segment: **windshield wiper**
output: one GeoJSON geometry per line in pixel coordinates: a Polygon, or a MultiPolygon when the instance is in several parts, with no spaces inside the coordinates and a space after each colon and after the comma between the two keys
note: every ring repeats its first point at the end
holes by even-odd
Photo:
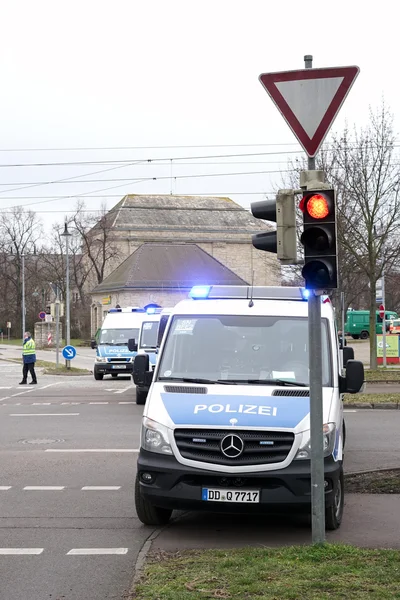
{"type": "Polygon", "coordinates": [[[308,387],[308,384],[301,382],[295,382],[282,379],[236,379],[232,380],[218,380],[218,382],[251,384],[272,385],[278,385],[294,387],[308,387]]]}
{"type": "Polygon", "coordinates": [[[166,377],[160,376],[157,380],[164,381],[177,381],[191,383],[214,384],[222,383],[223,384],[235,383],[237,382],[232,382],[229,380],[213,380],[202,378],[175,377],[166,377]]]}

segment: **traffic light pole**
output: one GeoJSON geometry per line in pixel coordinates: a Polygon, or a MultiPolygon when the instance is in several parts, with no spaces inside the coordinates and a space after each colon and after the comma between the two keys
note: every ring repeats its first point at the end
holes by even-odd
{"type": "MultiPolygon", "coordinates": [[[[310,429],[311,451],[311,490],[312,512],[312,543],[320,544],[325,542],[325,503],[324,480],[323,433],[323,409],[322,386],[322,342],[321,319],[321,297],[318,292],[313,290],[310,294],[308,305],[309,345],[310,406],[310,429]]],[[[316,165],[315,157],[308,157],[308,171],[315,170],[316,165]]],[[[306,68],[312,68],[312,56],[306,55],[304,59],[306,68]]]]}

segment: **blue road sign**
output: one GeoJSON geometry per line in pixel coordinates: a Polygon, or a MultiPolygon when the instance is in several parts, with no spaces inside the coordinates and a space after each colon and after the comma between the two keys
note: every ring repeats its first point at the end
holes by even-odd
{"type": "Polygon", "coordinates": [[[44,320],[46,316],[46,312],[42,311],[39,314],[39,318],[42,320],[44,320]]]}
{"type": "Polygon", "coordinates": [[[76,348],[70,345],[66,346],[65,346],[62,351],[63,357],[67,360],[71,360],[75,357],[77,353],[76,348]]]}

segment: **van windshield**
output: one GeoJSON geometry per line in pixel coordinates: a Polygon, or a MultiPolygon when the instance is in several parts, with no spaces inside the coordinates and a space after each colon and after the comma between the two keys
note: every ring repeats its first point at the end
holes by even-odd
{"type": "Polygon", "coordinates": [[[140,346],[142,348],[157,348],[157,341],[159,322],[157,321],[150,321],[148,322],[144,322],[142,326],[140,346]]]}
{"type": "Polygon", "coordinates": [[[133,338],[138,340],[139,330],[138,328],[127,328],[125,329],[102,329],[100,333],[99,344],[102,345],[127,345],[129,339],[133,338]]]}
{"type": "MultiPolygon", "coordinates": [[[[168,332],[158,371],[158,380],[203,379],[211,382],[228,381],[240,383],[272,383],[279,380],[301,385],[309,385],[308,323],[307,318],[302,318],[275,316],[244,316],[207,315],[203,316],[174,316],[168,332]]],[[[322,381],[324,386],[331,386],[331,359],[327,319],[322,319],[322,381]]]]}

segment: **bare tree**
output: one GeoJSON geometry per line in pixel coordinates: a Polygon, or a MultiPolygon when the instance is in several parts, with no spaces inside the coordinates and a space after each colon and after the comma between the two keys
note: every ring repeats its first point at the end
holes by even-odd
{"type": "MultiPolygon", "coordinates": [[[[346,128],[342,134],[332,136],[326,149],[321,151],[317,159],[317,168],[325,171],[327,181],[333,184],[337,192],[338,220],[338,251],[340,291],[345,291],[346,309],[357,302],[361,294],[367,293],[370,315],[370,368],[376,368],[376,338],[374,334],[376,326],[376,282],[382,275],[383,268],[388,273],[398,270],[400,263],[400,239],[399,235],[400,215],[400,167],[399,158],[396,153],[392,114],[384,104],[375,112],[371,110],[369,122],[365,128],[351,130],[346,128]]],[[[292,164],[293,170],[291,178],[297,182],[291,187],[298,187],[298,172],[306,167],[303,161],[292,164]]],[[[337,306],[338,294],[334,294],[337,306]]]]}
{"type": "MultiPolygon", "coordinates": [[[[26,297],[31,298],[41,280],[37,262],[37,251],[40,246],[43,233],[42,225],[35,213],[31,211],[26,211],[21,207],[15,207],[8,213],[3,213],[0,222],[0,287],[3,299],[1,314],[2,320],[10,320],[13,325],[13,330],[20,332],[22,325],[22,257],[25,254],[25,275],[26,297]]],[[[27,302],[28,318],[34,320],[33,303],[27,302]]]]}
{"type": "Polygon", "coordinates": [[[78,203],[76,212],[72,218],[71,221],[76,230],[80,234],[82,245],[82,253],[86,258],[95,275],[95,279],[98,284],[102,282],[105,276],[106,269],[109,263],[117,259],[120,255],[120,251],[118,243],[113,234],[113,222],[116,216],[111,210],[109,213],[104,205],[98,213],[85,213],[85,206],[82,202],[78,203]]]}

